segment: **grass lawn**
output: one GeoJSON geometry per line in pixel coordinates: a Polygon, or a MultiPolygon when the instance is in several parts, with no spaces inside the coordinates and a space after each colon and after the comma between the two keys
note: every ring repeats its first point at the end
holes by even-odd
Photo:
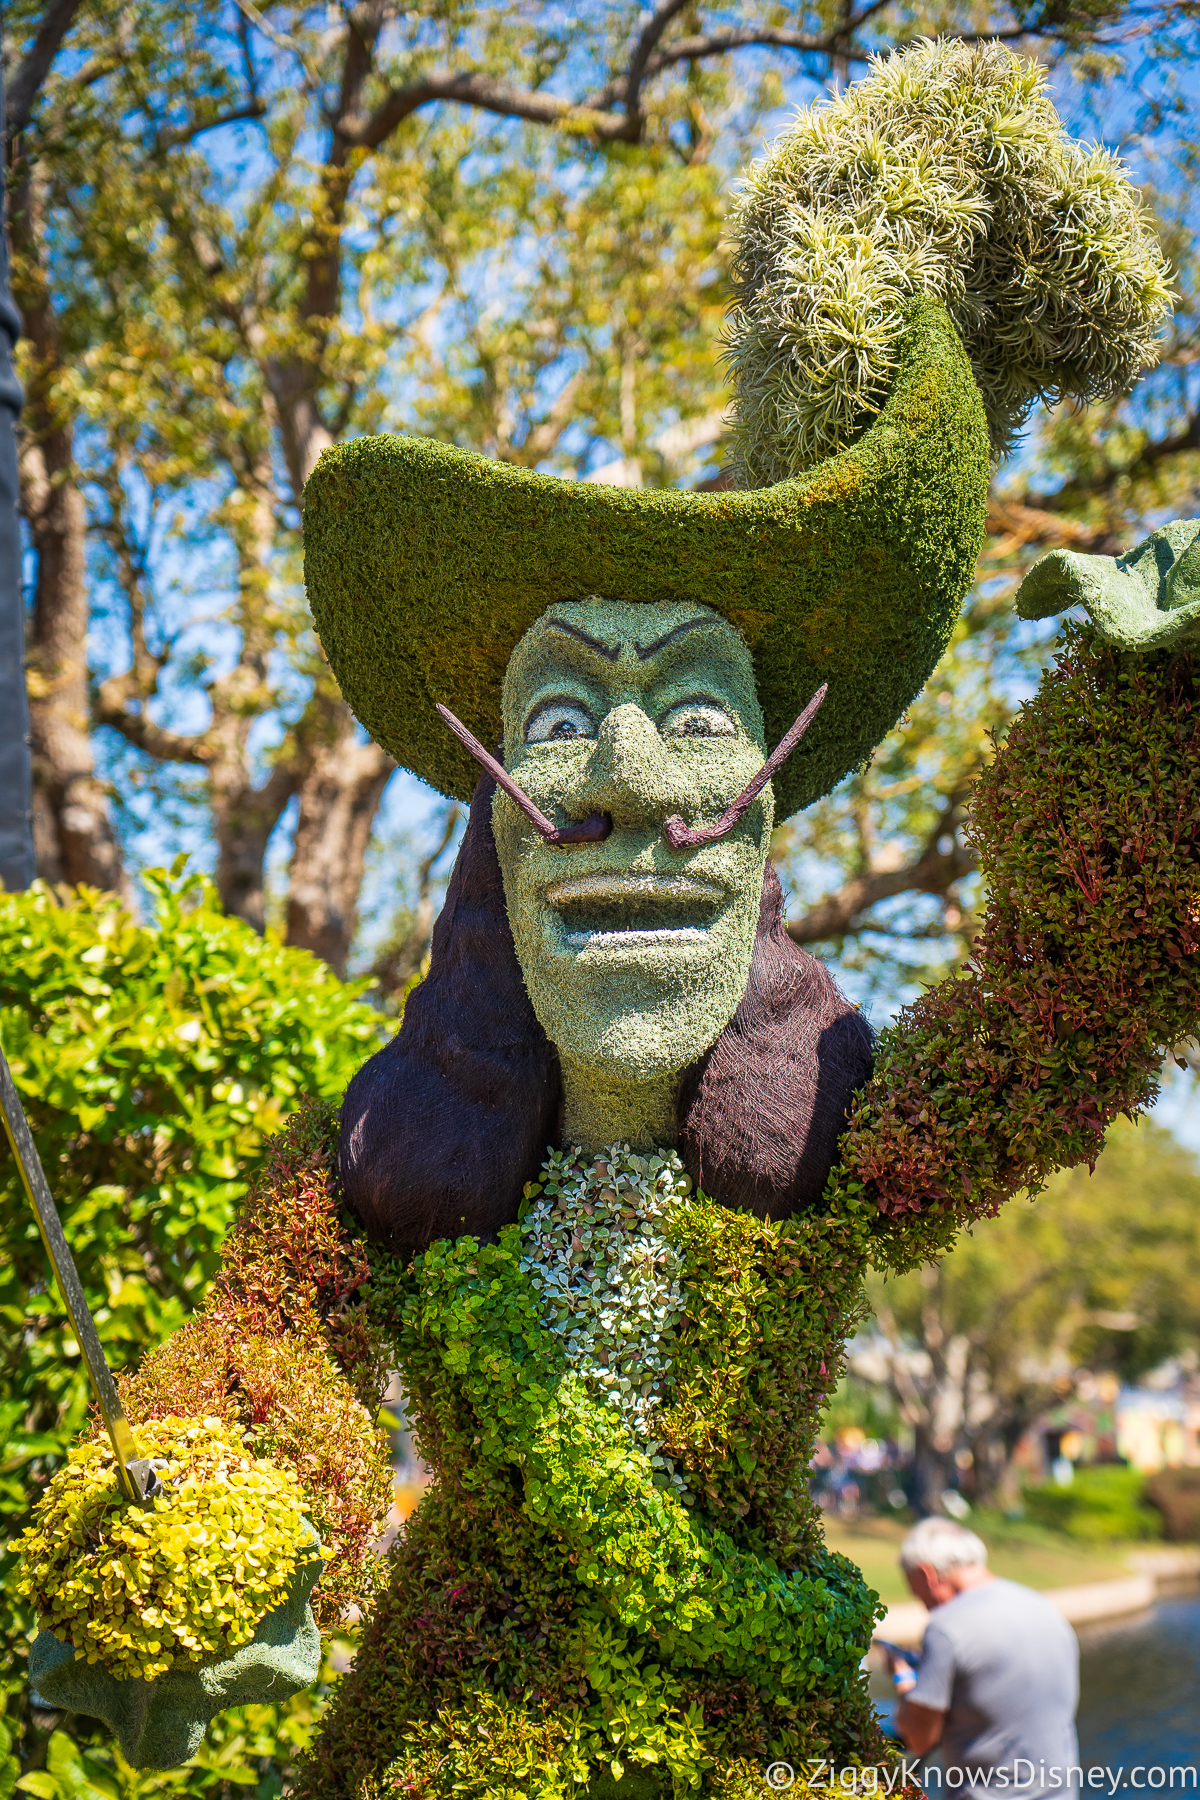
{"type": "MultiPolygon", "coordinates": [[[[987,1543],[990,1567],[999,1576],[1018,1581],[1036,1589],[1055,1588],[1108,1579],[1128,1573],[1124,1557],[1135,1545],[1114,1544],[1095,1548],[1028,1521],[1006,1519],[1002,1514],[978,1511],[965,1522],[987,1543]]],[[[898,1565],[899,1546],[911,1524],[891,1517],[864,1516],[850,1524],[826,1517],[825,1534],[829,1547],[846,1555],[860,1567],[867,1581],[888,1604],[912,1599],[898,1565]]]]}

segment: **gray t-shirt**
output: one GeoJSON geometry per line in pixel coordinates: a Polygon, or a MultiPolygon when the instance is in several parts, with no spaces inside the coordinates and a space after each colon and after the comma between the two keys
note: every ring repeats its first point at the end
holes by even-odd
{"type": "Polygon", "coordinates": [[[916,1685],[907,1698],[947,1714],[942,1739],[945,1788],[981,1800],[1010,1800],[1052,1793],[1061,1798],[1078,1788],[1078,1751],[1074,1720],[1078,1697],[1078,1645],[1072,1628],[1048,1601],[1028,1587],[995,1578],[963,1592],[933,1611],[928,1622],[916,1685]]]}

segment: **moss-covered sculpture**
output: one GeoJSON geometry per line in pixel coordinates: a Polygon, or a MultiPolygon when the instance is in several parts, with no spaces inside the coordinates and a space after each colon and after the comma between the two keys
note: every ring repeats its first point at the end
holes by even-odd
{"type": "Polygon", "coordinates": [[[356,1245],[329,1183],[337,1139],[317,1110],[298,1121],[254,1203],[257,1222],[234,1249],[235,1286],[257,1295],[289,1261],[288,1307],[322,1318],[317,1294],[342,1287],[351,1309],[326,1309],[319,1329],[334,1340],[350,1316],[358,1345],[372,1337],[345,1283],[353,1272],[408,1381],[420,1443],[437,1478],[395,1551],[353,1672],[344,1679],[298,1794],[305,1796],[560,1796],[690,1791],[750,1800],[772,1759],[886,1763],[854,1665],[870,1627],[871,1599],[847,1565],[823,1551],[803,1484],[807,1449],[857,1307],[867,1262],[904,1264],[946,1244],[962,1218],[988,1214],[1021,1185],[1036,1188],[1051,1167],[1095,1156],[1108,1120],[1150,1098],[1163,1047],[1200,1021],[1200,658],[1185,648],[1136,656],[1074,626],[1056,668],[1023,712],[977,791],[973,830],[991,898],[971,969],[909,1010],[881,1038],[877,1071],[859,1101],[822,1209],[773,1224],[692,1196],[669,1157],[552,1159],[531,1186],[525,1216],[490,1245],[442,1242],[413,1260],[356,1245]],[[661,1310],[638,1288],[666,1365],[640,1418],[607,1401],[600,1370],[622,1366],[601,1335],[621,1320],[632,1225],[669,1272],[661,1310]],[[323,1247],[307,1283],[283,1221],[297,1187],[313,1196],[306,1229],[323,1247]],[[602,1329],[586,1370],[568,1342],[574,1326],[602,1329]],[[748,1577],[759,1585],[751,1625],[739,1611],[748,1577]],[[584,1282],[595,1309],[560,1302],[584,1282]],[[745,1630],[757,1647],[749,1665],[737,1639],[745,1630]],[[797,1630],[810,1668],[796,1676],[797,1630]]]}
{"type": "Polygon", "coordinates": [[[352,439],[324,454],[304,493],[305,580],[322,645],[346,698],[373,736],[402,764],[445,793],[468,799],[478,776],[471,759],[433,711],[441,701],[490,749],[501,737],[501,685],[514,646],[551,604],[599,595],[632,603],[672,600],[709,606],[738,627],[751,651],[766,737],[774,747],[818,686],[827,681],[830,693],[804,743],[774,785],[781,819],[817,798],[867,757],[924,685],[946,645],[982,543],[989,448],[982,403],[957,336],[941,307],[919,298],[908,303],[890,396],[873,426],[842,455],[794,480],[755,492],[706,494],[568,483],[427,440],[386,436],[352,439]]]}
{"type": "MultiPolygon", "coordinates": [[[[944,312],[909,301],[890,400],[856,444],[813,472],[758,493],[711,497],[573,488],[431,445],[372,439],[329,452],[311,486],[305,523],[314,614],[347,697],[387,748],[449,793],[471,790],[470,761],[432,709],[443,700],[484,740],[556,824],[598,812],[604,835],[555,847],[481,780],[424,981],[411,996],[402,1031],[351,1083],[338,1127],[317,1107],[295,1121],[239,1225],[207,1309],[124,1387],[135,1418],[202,1408],[242,1426],[298,1478],[330,1549],[330,1594],[369,1603],[368,1629],[295,1788],[297,1800],[657,1800],[670,1794],[758,1800],[772,1764],[787,1763],[800,1790],[903,1784],[858,1672],[877,1607],[856,1569],[824,1548],[804,1469],[870,1263],[909,1266],[1056,1166],[1095,1158],[1108,1121],[1150,1099],[1164,1047],[1200,1025],[1200,654],[1193,641],[1191,528],[1175,527],[1119,565],[1032,575],[1023,604],[1044,612],[1066,593],[1091,609],[978,785],[972,827],[990,899],[970,968],[908,1009],[876,1045],[823,970],[786,938],[778,880],[763,857],[772,819],[822,791],[879,739],[931,668],[972,570],[987,469],[983,405],[944,312]],[[367,1545],[387,1475],[369,1423],[381,1367],[403,1370],[419,1444],[436,1475],[370,1602],[367,1545]],[[709,823],[826,677],[830,698],[786,772],[715,845],[674,844],[664,816],[709,823]]],[[[976,155],[986,81],[967,88],[961,129],[976,155]]],[[[1021,151],[1011,112],[988,123],[997,157],[1021,151]]],[[[1116,321],[1114,358],[1140,343],[1137,318],[1116,321]]],[[[915,76],[941,55],[957,80],[958,49],[913,52],[915,76]]],[[[1134,242],[1137,212],[1123,200],[1112,216],[1134,242]]]]}
{"type": "Polygon", "coordinates": [[[749,651],[735,629],[710,609],[684,605],[638,606],[594,600],[550,609],[525,635],[510,659],[503,690],[505,765],[534,803],[579,819],[601,810],[613,826],[604,842],[568,853],[545,842],[505,793],[496,793],[491,820],[517,953],[534,1012],[558,1052],[564,1084],[563,1141],[593,1149],[618,1138],[641,1150],[673,1138],[679,1071],[695,1063],[730,1021],[747,986],[774,813],[770,784],[735,832],[682,858],[663,840],[663,820],[679,814],[689,826],[714,823],[761,766],[766,746],[749,651]],[[619,654],[626,640],[635,646],[633,656],[619,654]]]}
{"type": "MultiPolygon", "coordinates": [[[[864,1646],[870,1620],[845,1567],[822,1551],[804,1486],[804,1464],[869,1262],[904,1264],[946,1244],[962,1219],[987,1214],[1020,1186],[1037,1187],[1050,1167],[1095,1156],[1110,1119],[1147,1101],[1165,1044],[1194,1029],[1200,1014],[1200,659],[1185,652],[1133,657],[1074,627],[1059,665],[1018,721],[977,792],[973,828],[991,899],[972,970],[907,1011],[882,1037],[876,1075],[862,1093],[821,1210],[773,1225],[684,1195],[664,1235],[679,1296],[654,1425],[616,1431],[594,1364],[590,1388],[564,1341],[581,1316],[564,1304],[538,1216],[567,1195],[576,1278],[621,1318],[592,1228],[587,1195],[624,1214],[621,1159],[547,1165],[521,1222],[502,1231],[497,1246],[437,1245],[407,1268],[373,1251],[375,1306],[394,1339],[436,1481],[399,1549],[392,1583],[326,1724],[303,1795],[501,1793],[478,1746],[497,1739],[537,1800],[580,1791],[604,1793],[601,1770],[657,1770],[664,1794],[696,1777],[709,1794],[757,1794],[769,1761],[885,1762],[842,1641],[864,1646]],[[803,1588],[804,1629],[836,1638],[805,1641],[810,1680],[789,1666],[797,1617],[775,1603],[763,1558],[826,1591],[803,1588]],[[756,1654],[748,1664],[738,1646],[740,1574],[757,1569],[756,1654]],[[702,1559],[704,1579],[687,1587],[688,1555],[702,1559]],[[696,1605],[688,1632],[677,1631],[678,1607],[696,1605]]],[[[645,1159],[646,1181],[671,1188],[670,1161],[645,1159]]]]}
{"type": "Polygon", "coordinates": [[[347,1244],[336,1217],[334,1179],[323,1154],[328,1132],[328,1108],[310,1100],[293,1119],[287,1136],[270,1144],[264,1170],[224,1247],[223,1263],[203,1308],[119,1384],[128,1416],[146,1422],[181,1413],[211,1415],[239,1433],[255,1457],[269,1457],[290,1475],[306,1498],[306,1512],[321,1540],[324,1569],[312,1602],[321,1628],[334,1626],[349,1605],[368,1606],[380,1581],[380,1563],[369,1551],[392,1500],[386,1435],[376,1422],[390,1367],[390,1353],[370,1325],[361,1293],[369,1269],[361,1249],[347,1244]]]}
{"type": "Polygon", "coordinates": [[[1082,604],[1110,642],[1135,651],[1200,639],[1200,520],[1168,523],[1126,556],[1117,559],[1059,550],[1042,557],[1021,586],[1018,609],[1023,618],[1043,618],[1082,604]]]}

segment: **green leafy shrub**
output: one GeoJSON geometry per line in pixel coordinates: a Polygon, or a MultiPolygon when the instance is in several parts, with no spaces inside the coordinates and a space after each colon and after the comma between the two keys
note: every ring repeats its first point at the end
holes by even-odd
{"type": "Polygon", "coordinates": [[[1162,1517],[1145,1502],[1145,1478],[1137,1470],[1119,1465],[1099,1465],[1077,1469],[1071,1485],[1064,1488],[1053,1484],[1030,1486],[1023,1491],[1028,1515],[1038,1523],[1055,1528],[1085,1542],[1098,1543],[1123,1539],[1144,1539],[1162,1536],[1162,1517]]]}
{"type": "MultiPolygon", "coordinates": [[[[308,952],[290,949],[222,913],[210,884],[177,868],[147,875],[154,913],[144,925],[113,895],[89,889],[56,892],[39,883],[25,893],[0,894],[0,1034],[111,1365],[121,1370],[168,1337],[202,1300],[217,1268],[225,1233],[264,1156],[267,1140],[309,1094],[338,1100],[353,1072],[393,1028],[360,998],[364,984],[346,984],[308,952]]],[[[5,1146],[0,1149],[0,1650],[0,1689],[14,1694],[9,1727],[22,1739],[26,1726],[24,1661],[34,1613],[15,1593],[13,1540],[29,1519],[31,1505],[85,1421],[89,1399],[86,1377],[19,1178],[5,1146]]]]}
{"type": "Polygon", "coordinates": [[[120,1492],[111,1445],[94,1441],[77,1447],[54,1475],[23,1538],[18,1591],[34,1605],[41,1622],[89,1664],[99,1663],[119,1678],[153,1679],[171,1669],[191,1669],[248,1643],[261,1620],[281,1602],[301,1548],[312,1541],[301,1494],[291,1477],[269,1462],[248,1455],[239,1434],[222,1427],[220,1420],[169,1418],[133,1429],[137,1453],[165,1463],[158,1473],[165,1490],[147,1506],[130,1501],[120,1492]]]}

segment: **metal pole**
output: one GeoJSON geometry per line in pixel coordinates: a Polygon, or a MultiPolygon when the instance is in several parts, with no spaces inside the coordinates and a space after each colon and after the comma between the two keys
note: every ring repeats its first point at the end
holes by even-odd
{"type": "Polygon", "coordinates": [[[115,1455],[120,1485],[127,1499],[137,1501],[151,1497],[159,1487],[149,1459],[138,1459],[132,1434],[118,1396],[114,1378],[106,1360],[62,1226],[4,1052],[0,1048],[0,1103],[6,1135],[36,1216],[42,1239],[61,1291],[115,1455]]]}
{"type": "MultiPolygon", "coordinates": [[[[20,329],[20,319],[9,293],[6,212],[7,159],[0,153],[0,885],[10,891],[26,889],[34,879],[36,868],[31,826],[31,767],[28,712],[24,667],[24,625],[20,570],[20,543],[17,513],[18,491],[15,426],[24,398],[12,368],[12,354],[20,329]]],[[[4,124],[2,66],[0,62],[0,152],[8,144],[4,124]]]]}

